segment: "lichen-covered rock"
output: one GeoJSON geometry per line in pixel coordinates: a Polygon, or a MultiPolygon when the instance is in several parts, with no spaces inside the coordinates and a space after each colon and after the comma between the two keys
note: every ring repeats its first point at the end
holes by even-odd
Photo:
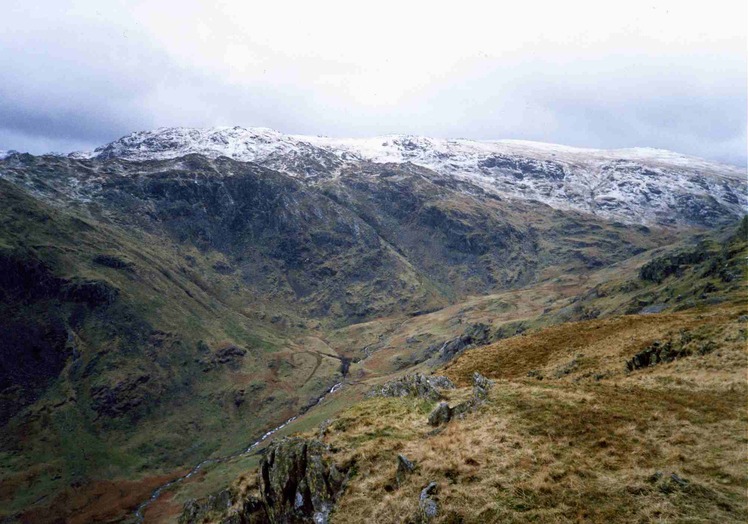
{"type": "Polygon", "coordinates": [[[233,494],[227,489],[199,500],[191,499],[184,504],[183,511],[179,519],[179,524],[192,524],[201,522],[212,515],[219,515],[227,510],[233,504],[234,500],[233,494]]]}
{"type": "Polygon", "coordinates": [[[482,402],[486,400],[488,396],[489,392],[493,385],[493,381],[490,380],[483,376],[478,372],[474,372],[473,377],[473,397],[476,402],[482,402]]]}
{"type": "Polygon", "coordinates": [[[442,397],[440,390],[454,388],[454,384],[447,378],[442,376],[436,376],[428,377],[420,373],[415,373],[386,383],[373,389],[369,392],[368,396],[397,397],[407,397],[409,396],[423,398],[431,400],[440,400],[442,397]]]}
{"type": "Polygon", "coordinates": [[[438,513],[438,505],[436,499],[436,495],[438,490],[438,486],[436,482],[430,482],[421,492],[419,498],[419,508],[418,521],[425,524],[435,518],[438,513]]]}
{"type": "Polygon", "coordinates": [[[462,419],[468,413],[473,409],[474,405],[474,400],[470,399],[472,400],[462,402],[458,404],[451,408],[451,419],[458,418],[462,419]]]}
{"type": "Polygon", "coordinates": [[[428,418],[428,423],[433,426],[438,426],[447,423],[451,420],[452,416],[452,410],[449,405],[445,402],[440,402],[437,406],[431,413],[428,418]]]}
{"type": "Polygon", "coordinates": [[[427,377],[427,381],[428,381],[430,385],[437,389],[454,389],[455,386],[447,377],[438,375],[427,377]]]}
{"type": "Polygon", "coordinates": [[[397,460],[396,481],[398,486],[402,485],[406,476],[414,471],[416,467],[415,463],[411,461],[401,454],[397,454],[397,460]]]}
{"type": "Polygon", "coordinates": [[[275,523],[326,523],[333,505],[343,486],[345,476],[336,466],[328,461],[324,445],[320,441],[298,438],[290,438],[279,441],[270,447],[260,466],[260,489],[263,505],[269,521],[275,523]]]}
{"type": "Polygon", "coordinates": [[[346,474],[328,459],[325,445],[320,441],[294,437],[281,440],[272,444],[268,449],[260,465],[256,486],[236,501],[229,491],[225,490],[205,499],[188,501],[179,520],[180,524],[194,524],[208,520],[225,524],[326,524],[334,504],[344,486],[346,474]]]}

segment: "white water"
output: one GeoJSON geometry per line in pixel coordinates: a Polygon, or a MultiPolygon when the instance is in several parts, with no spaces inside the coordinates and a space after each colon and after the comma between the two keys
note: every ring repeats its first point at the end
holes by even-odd
{"type": "MultiPolygon", "coordinates": [[[[301,415],[295,415],[287,420],[283,423],[267,432],[243,451],[236,452],[222,457],[207,459],[199,463],[191,470],[187,474],[166,483],[154,490],[149,499],[139,505],[135,512],[136,521],[140,523],[144,521],[144,512],[147,507],[159,498],[163,491],[178,483],[190,478],[200,470],[203,466],[215,463],[220,463],[235,458],[251,454],[258,446],[270,437],[297,419],[301,415]]],[[[328,395],[339,391],[342,387],[344,383],[337,383],[330,388],[324,395],[320,396],[315,405],[319,405],[328,395]]]]}

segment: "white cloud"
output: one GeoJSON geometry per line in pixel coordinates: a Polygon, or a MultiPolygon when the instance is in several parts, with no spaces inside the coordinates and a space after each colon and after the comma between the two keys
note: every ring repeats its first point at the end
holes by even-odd
{"type": "Polygon", "coordinates": [[[0,128],[10,132],[71,141],[106,141],[137,128],[165,125],[264,125],[286,132],[360,136],[370,134],[401,132],[481,138],[523,138],[602,147],[649,145],[745,164],[746,92],[746,6],[744,2],[544,2],[357,2],[123,1],[36,2],[8,8],[0,27],[0,128]]]}

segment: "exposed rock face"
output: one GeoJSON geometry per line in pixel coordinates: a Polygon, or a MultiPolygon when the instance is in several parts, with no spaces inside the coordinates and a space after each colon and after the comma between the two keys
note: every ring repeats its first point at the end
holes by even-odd
{"type": "Polygon", "coordinates": [[[429,348],[429,353],[438,351],[439,359],[443,362],[447,362],[453,359],[465,349],[471,346],[478,346],[488,344],[491,340],[491,334],[489,326],[481,323],[472,325],[460,336],[443,343],[434,345],[429,348]]]}
{"type": "Polygon", "coordinates": [[[247,353],[247,350],[231,344],[229,344],[219,349],[213,354],[202,359],[201,362],[203,365],[203,371],[206,372],[214,369],[219,366],[226,365],[233,369],[238,369],[242,360],[247,353]]]}
{"type": "Polygon", "coordinates": [[[133,264],[127,260],[115,255],[105,254],[101,254],[94,256],[93,261],[96,264],[114,269],[133,270],[133,264]]]}
{"type": "Polygon", "coordinates": [[[224,523],[261,524],[326,524],[336,499],[343,490],[346,474],[328,460],[324,444],[319,441],[295,437],[281,440],[271,445],[261,463],[258,476],[258,490],[245,496],[243,500],[236,500],[227,489],[200,501],[191,500],[186,503],[179,524],[195,524],[207,519],[224,523]]]}
{"type": "MultiPolygon", "coordinates": [[[[270,129],[227,127],[202,129],[172,128],[136,132],[99,148],[95,152],[73,154],[73,158],[148,160],[177,158],[194,152],[213,158],[228,156],[237,160],[254,162],[306,180],[324,179],[347,167],[369,161],[403,165],[409,163],[430,168],[447,178],[491,195],[540,201],[558,209],[574,209],[632,223],[696,224],[711,225],[730,215],[738,214],[745,204],[744,173],[739,168],[721,165],[663,150],[640,148],[605,151],[527,142],[503,141],[480,142],[402,135],[360,139],[337,139],[321,137],[284,135],[270,129]]],[[[8,155],[10,161],[21,155],[8,155]]]]}
{"type": "Polygon", "coordinates": [[[111,305],[117,298],[119,294],[119,290],[107,282],[100,280],[89,280],[79,279],[64,285],[62,289],[62,295],[65,299],[77,302],[83,302],[92,307],[111,305]]]}
{"type": "Polygon", "coordinates": [[[226,489],[200,500],[191,499],[184,504],[184,508],[179,520],[179,524],[189,524],[201,522],[212,513],[220,513],[225,511],[234,502],[232,493],[227,489],[226,489]]]}
{"type": "Polygon", "coordinates": [[[260,469],[260,486],[262,503],[269,522],[278,523],[302,523],[313,522],[317,524],[326,522],[335,501],[343,487],[345,476],[337,467],[326,459],[324,446],[320,441],[297,438],[288,438],[280,441],[272,446],[263,460],[260,469]]]}
{"type": "Polygon", "coordinates": [[[410,396],[434,400],[438,400],[442,398],[440,390],[447,389],[453,389],[454,385],[448,378],[441,376],[428,377],[420,373],[411,375],[407,375],[399,379],[388,382],[376,388],[369,392],[369,396],[396,397],[405,397],[410,396]]]}
{"type": "Polygon", "coordinates": [[[154,381],[149,374],[140,374],[127,377],[118,382],[99,385],[92,387],[90,392],[92,401],[92,406],[98,414],[114,418],[126,415],[134,415],[134,410],[146,403],[149,398],[156,396],[162,391],[162,386],[154,381]]]}
{"type": "Polygon", "coordinates": [[[635,355],[625,363],[628,371],[632,371],[663,363],[668,362],[695,354],[704,355],[713,351],[715,346],[713,342],[709,340],[704,341],[696,334],[685,330],[681,332],[679,337],[674,337],[664,342],[656,341],[635,355]]]}

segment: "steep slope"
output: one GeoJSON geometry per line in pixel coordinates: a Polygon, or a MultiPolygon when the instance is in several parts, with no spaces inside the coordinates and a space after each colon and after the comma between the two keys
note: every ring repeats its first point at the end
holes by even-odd
{"type": "Polygon", "coordinates": [[[505,200],[424,168],[411,165],[360,163],[344,169],[337,177],[310,186],[290,176],[249,163],[197,155],[157,161],[90,160],[14,155],[0,164],[2,176],[24,186],[51,203],[67,202],[112,222],[167,236],[174,242],[223,254],[227,263],[218,270],[239,276],[246,287],[295,309],[298,314],[326,322],[351,323],[402,312],[413,313],[434,309],[463,296],[521,285],[549,276],[549,272],[582,271],[608,264],[675,238],[674,234],[605,221],[575,212],[562,212],[536,202],[505,200]]]}
{"type": "Polygon", "coordinates": [[[285,135],[269,129],[233,127],[204,129],[169,128],[133,133],[98,149],[92,153],[76,153],[77,157],[119,158],[136,160],[176,158],[189,153],[199,153],[212,158],[227,156],[236,160],[257,162],[275,169],[313,180],[335,176],[342,167],[363,160],[379,163],[414,163],[497,195],[544,202],[558,209],[576,210],[630,223],[712,226],[716,223],[735,219],[747,205],[745,170],[717,164],[667,151],[643,148],[604,151],[521,141],[490,141],[452,140],[400,135],[360,139],[342,139],[285,135]]]}
{"type": "Polygon", "coordinates": [[[213,269],[226,261],[221,255],[174,244],[166,237],[97,220],[87,215],[53,208],[0,179],[0,347],[1,479],[0,501],[4,518],[22,511],[40,512],[31,522],[60,518],[82,522],[92,518],[119,518],[146,497],[155,486],[209,455],[240,450],[272,426],[304,409],[340,378],[340,361],[294,345],[290,339],[302,332],[293,313],[241,286],[241,280],[213,269]]]}

